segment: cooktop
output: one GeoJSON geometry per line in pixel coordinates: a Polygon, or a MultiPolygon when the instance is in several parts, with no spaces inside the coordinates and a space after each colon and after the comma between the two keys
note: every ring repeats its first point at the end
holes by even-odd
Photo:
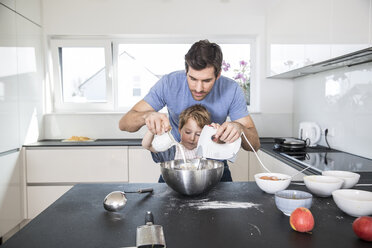
{"type": "Polygon", "coordinates": [[[320,172],[328,170],[341,170],[357,172],[372,172],[372,159],[370,159],[347,153],[341,152],[313,152],[311,153],[306,153],[306,155],[302,157],[296,157],[295,155],[291,155],[284,153],[279,153],[282,155],[293,160],[306,166],[311,165],[312,168],[320,172]]]}
{"type": "Polygon", "coordinates": [[[278,154],[289,159],[294,161],[304,166],[304,168],[309,166],[316,171],[320,172],[327,170],[341,170],[357,172],[372,172],[372,159],[370,159],[337,150],[329,147],[323,146],[318,145],[314,147],[305,147],[300,150],[288,150],[281,147],[275,142],[275,138],[263,138],[265,139],[260,139],[261,143],[272,144],[273,151],[278,154]]]}

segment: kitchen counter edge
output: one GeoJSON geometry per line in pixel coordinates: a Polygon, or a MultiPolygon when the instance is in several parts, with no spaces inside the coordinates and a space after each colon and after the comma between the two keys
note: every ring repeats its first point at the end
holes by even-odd
{"type": "Polygon", "coordinates": [[[62,140],[41,140],[37,142],[23,145],[23,147],[29,148],[46,147],[65,147],[86,146],[141,146],[142,139],[97,139],[97,140],[86,142],[62,142],[62,140]]]}

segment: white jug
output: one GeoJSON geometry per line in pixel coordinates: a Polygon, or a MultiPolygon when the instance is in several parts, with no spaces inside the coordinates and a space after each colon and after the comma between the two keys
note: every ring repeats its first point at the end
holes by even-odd
{"type": "Polygon", "coordinates": [[[174,145],[178,144],[177,143],[173,136],[170,132],[166,132],[160,135],[155,135],[153,140],[152,142],[152,146],[154,150],[158,152],[162,152],[167,150],[174,145]]]}

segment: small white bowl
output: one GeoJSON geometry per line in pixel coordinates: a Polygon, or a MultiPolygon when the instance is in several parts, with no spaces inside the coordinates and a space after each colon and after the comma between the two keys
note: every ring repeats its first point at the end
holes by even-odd
{"type": "Polygon", "coordinates": [[[327,176],[331,176],[339,178],[343,180],[344,180],[344,182],[342,186],[343,189],[346,189],[351,188],[357,184],[360,178],[360,174],[355,173],[347,171],[340,171],[334,170],[330,170],[328,171],[324,171],[323,170],[322,175],[327,176]]]}
{"type": "Polygon", "coordinates": [[[332,195],[335,202],[338,207],[344,212],[351,216],[356,217],[372,215],[372,192],[362,190],[348,189],[341,189],[333,192],[332,195]]]}
{"type": "Polygon", "coordinates": [[[310,176],[306,176],[303,178],[306,186],[312,193],[318,196],[323,197],[327,197],[331,196],[333,191],[340,189],[344,181],[341,179],[334,177],[318,175],[312,175],[310,176]]]}
{"type": "Polygon", "coordinates": [[[310,193],[302,191],[296,190],[284,190],[275,193],[275,202],[278,209],[282,211],[285,215],[290,216],[291,214],[296,208],[301,207],[310,208],[312,204],[312,196],[310,193]]]}
{"type": "Polygon", "coordinates": [[[279,191],[286,189],[289,185],[291,181],[291,177],[285,174],[277,173],[260,173],[254,175],[256,183],[260,189],[266,192],[266,193],[273,194],[279,191]],[[265,176],[268,177],[276,177],[280,180],[274,180],[264,179],[260,178],[265,176]]]}

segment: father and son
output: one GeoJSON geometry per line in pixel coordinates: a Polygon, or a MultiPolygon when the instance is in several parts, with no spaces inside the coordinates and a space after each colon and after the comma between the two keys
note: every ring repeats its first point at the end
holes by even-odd
{"type": "MultiPolygon", "coordinates": [[[[202,40],[193,44],[185,56],[185,71],[176,71],[164,76],[154,85],[143,99],[133,106],[131,110],[124,115],[119,122],[119,127],[121,131],[136,132],[145,124],[148,130],[143,139],[142,146],[151,151],[154,162],[162,162],[182,158],[179,146],[174,146],[164,152],[156,152],[151,145],[154,136],[170,131],[175,139],[183,146],[187,160],[197,157],[196,149],[201,131],[205,125],[212,125],[217,130],[214,138],[230,144],[235,141],[244,133],[254,149],[258,150],[260,146],[259,138],[253,121],[249,115],[243,91],[236,81],[221,75],[223,55],[220,46],[207,40],[202,40]],[[167,105],[168,114],[157,112],[167,105]],[[229,115],[230,121],[226,121],[229,115]]],[[[231,175],[225,159],[223,176],[220,181],[232,181],[231,175]]],[[[244,138],[241,147],[248,152],[251,148],[244,138]]],[[[158,182],[163,182],[161,176],[158,182]]]]}

